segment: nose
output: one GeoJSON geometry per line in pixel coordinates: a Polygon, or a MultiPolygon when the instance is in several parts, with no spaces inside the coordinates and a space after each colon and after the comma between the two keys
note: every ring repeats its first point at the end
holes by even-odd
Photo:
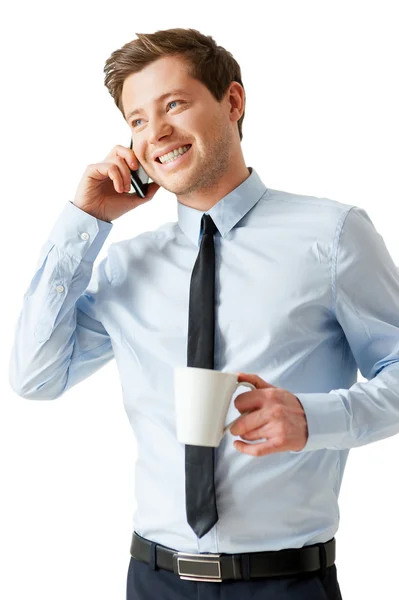
{"type": "Polygon", "coordinates": [[[170,135],[172,131],[172,127],[170,123],[162,116],[158,117],[154,116],[149,123],[147,127],[148,137],[148,143],[151,144],[158,145],[159,140],[166,136],[170,135]]]}

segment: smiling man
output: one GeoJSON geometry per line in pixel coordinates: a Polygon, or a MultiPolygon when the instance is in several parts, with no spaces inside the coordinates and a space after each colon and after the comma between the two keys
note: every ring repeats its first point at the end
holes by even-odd
{"type": "Polygon", "coordinates": [[[131,130],[135,155],[149,176],[162,187],[175,194],[179,202],[198,210],[206,211],[243,182],[250,174],[244,160],[236,123],[242,114],[244,106],[244,89],[239,83],[233,81],[221,102],[217,101],[208,88],[200,81],[190,76],[188,63],[180,56],[165,56],[151,63],[138,72],[127,76],[123,84],[122,105],[131,130]],[[187,145],[190,149],[175,160],[165,157],[160,163],[157,158],[179,148],[183,151],[187,145]],[[158,91],[164,91],[158,99],[158,91]]]}
{"type": "Polygon", "coordinates": [[[104,162],[89,166],[82,180],[83,200],[68,201],[41,252],[39,263],[24,298],[11,359],[10,380],[13,389],[25,399],[55,399],[113,359],[117,361],[127,415],[137,440],[138,456],[135,484],[136,502],[127,581],[127,600],[215,600],[223,597],[232,600],[341,600],[335,561],[335,536],[339,523],[338,497],[349,450],[399,433],[399,275],[388,250],[364,209],[330,199],[300,195],[267,187],[253,167],[246,166],[241,147],[245,100],[240,68],[234,57],[211,38],[193,29],[173,29],[142,35],[111,54],[105,65],[105,84],[129,126],[135,151],[118,144],[104,162]],[[173,376],[175,366],[195,366],[237,374],[237,381],[254,384],[232,400],[227,422],[238,419],[217,448],[179,444],[176,434],[173,376]],[[137,159],[153,181],[148,201],[160,186],[176,195],[178,220],[112,245],[93,273],[93,264],[117,218],[137,205],[137,196],[129,193],[130,169],[138,169],[137,159]],[[368,382],[356,382],[358,367],[368,382]]]}

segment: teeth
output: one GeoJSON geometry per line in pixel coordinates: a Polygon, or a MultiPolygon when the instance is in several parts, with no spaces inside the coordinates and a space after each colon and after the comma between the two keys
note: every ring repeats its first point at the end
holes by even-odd
{"type": "Polygon", "coordinates": [[[185,147],[180,147],[164,155],[159,157],[160,162],[163,163],[169,162],[182,154],[184,154],[189,148],[189,146],[183,146],[185,147]]]}

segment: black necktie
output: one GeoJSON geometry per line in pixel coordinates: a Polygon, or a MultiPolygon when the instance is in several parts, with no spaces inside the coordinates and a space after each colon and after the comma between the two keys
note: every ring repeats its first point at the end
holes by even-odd
{"type": "MultiPolygon", "coordinates": [[[[192,271],[189,300],[189,314],[187,360],[187,366],[214,369],[215,295],[214,285],[215,277],[215,253],[213,236],[217,229],[211,217],[204,213],[201,222],[203,234],[199,252],[192,271]]],[[[214,525],[218,519],[216,503],[214,480],[214,460],[215,456],[213,447],[185,445],[186,505],[187,521],[199,538],[205,535],[214,525]]]]}

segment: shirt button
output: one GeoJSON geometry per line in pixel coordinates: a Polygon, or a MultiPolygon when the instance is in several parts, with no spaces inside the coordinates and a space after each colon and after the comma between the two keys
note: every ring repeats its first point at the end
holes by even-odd
{"type": "Polygon", "coordinates": [[[89,238],[89,234],[86,232],[80,234],[80,238],[83,240],[88,240],[89,238]]]}
{"type": "Polygon", "coordinates": [[[58,285],[56,288],[57,292],[62,293],[64,290],[64,286],[62,285],[58,285]]]}

